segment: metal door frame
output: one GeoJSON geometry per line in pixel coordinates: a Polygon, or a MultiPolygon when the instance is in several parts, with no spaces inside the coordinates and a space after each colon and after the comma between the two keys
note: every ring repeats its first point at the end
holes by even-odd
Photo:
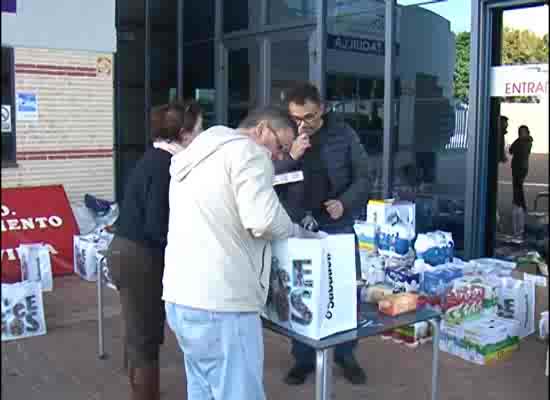
{"type": "Polygon", "coordinates": [[[490,117],[490,69],[493,64],[492,49],[492,34],[495,27],[495,17],[497,13],[507,9],[522,8],[547,4],[546,0],[471,0],[471,13],[470,85],[469,94],[469,114],[468,129],[469,133],[466,168],[465,227],[465,258],[485,257],[488,227],[486,225],[488,209],[489,169],[488,161],[490,117]]]}

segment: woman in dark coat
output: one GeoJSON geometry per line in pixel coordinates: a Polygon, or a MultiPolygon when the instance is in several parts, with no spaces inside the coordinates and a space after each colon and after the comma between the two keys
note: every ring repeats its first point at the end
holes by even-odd
{"type": "Polygon", "coordinates": [[[159,351],[164,339],[164,305],[162,301],[162,279],[164,267],[164,253],[168,229],[170,166],[172,156],[185,148],[202,131],[202,111],[195,102],[181,103],[177,102],[155,108],[151,116],[151,137],[153,144],[137,163],[126,184],[115,236],[110,246],[107,257],[114,282],[119,291],[125,332],[124,351],[128,369],[132,400],[159,400],[159,351]]]}

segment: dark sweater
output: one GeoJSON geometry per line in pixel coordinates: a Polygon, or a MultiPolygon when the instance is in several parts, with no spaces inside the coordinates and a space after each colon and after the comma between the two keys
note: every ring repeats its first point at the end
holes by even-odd
{"type": "Polygon", "coordinates": [[[513,142],[509,149],[509,153],[513,155],[512,163],[511,161],[512,172],[521,173],[528,170],[529,166],[529,157],[531,152],[533,139],[531,136],[523,136],[525,137],[520,137],[513,142]]]}
{"type": "Polygon", "coordinates": [[[142,243],[147,247],[165,250],[168,227],[169,207],[168,199],[170,179],[169,169],[172,155],[166,151],[160,149],[150,148],[137,163],[128,180],[125,188],[124,197],[120,209],[120,213],[117,223],[117,234],[130,240],[142,243]]]}
{"type": "Polygon", "coordinates": [[[311,137],[313,147],[305,153],[303,159],[297,161],[289,159],[274,162],[276,175],[297,170],[304,170],[304,182],[299,182],[276,186],[276,191],[281,202],[294,222],[299,223],[305,215],[305,211],[312,211],[322,230],[328,232],[332,229],[348,228],[352,229],[355,217],[367,204],[369,191],[368,159],[355,131],[333,114],[328,114],[325,119],[323,127],[311,137]],[[315,210],[310,209],[313,203],[319,203],[319,196],[324,198],[321,203],[331,199],[341,200],[344,206],[344,214],[341,219],[334,221],[324,211],[315,216],[315,210]],[[308,154],[311,150],[315,150],[318,144],[319,148],[317,155],[308,154]],[[322,172],[314,177],[315,182],[307,182],[317,172],[322,172]],[[313,165],[310,164],[313,157],[313,165]]]}

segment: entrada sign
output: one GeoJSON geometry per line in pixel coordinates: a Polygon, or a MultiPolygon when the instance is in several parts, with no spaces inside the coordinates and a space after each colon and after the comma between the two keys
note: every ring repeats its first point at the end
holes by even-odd
{"type": "Polygon", "coordinates": [[[504,66],[493,67],[491,70],[491,82],[490,95],[493,97],[539,97],[548,96],[548,64],[542,64],[540,65],[504,66]]]}

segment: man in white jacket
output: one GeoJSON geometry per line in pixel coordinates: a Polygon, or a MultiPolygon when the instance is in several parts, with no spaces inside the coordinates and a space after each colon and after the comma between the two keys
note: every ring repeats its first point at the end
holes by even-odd
{"type": "Polygon", "coordinates": [[[253,111],[236,130],[222,126],[212,127],[196,138],[186,150],[173,157],[170,171],[171,179],[169,200],[170,208],[168,239],[165,255],[165,268],[163,280],[163,299],[166,304],[167,321],[174,332],[185,357],[188,400],[261,400],[265,398],[263,383],[263,341],[260,313],[266,301],[271,265],[271,250],[269,241],[294,236],[308,236],[307,232],[292,223],[273,190],[273,173],[272,159],[281,159],[290,147],[296,134],[296,126],[285,112],[270,108],[253,111]]]}

